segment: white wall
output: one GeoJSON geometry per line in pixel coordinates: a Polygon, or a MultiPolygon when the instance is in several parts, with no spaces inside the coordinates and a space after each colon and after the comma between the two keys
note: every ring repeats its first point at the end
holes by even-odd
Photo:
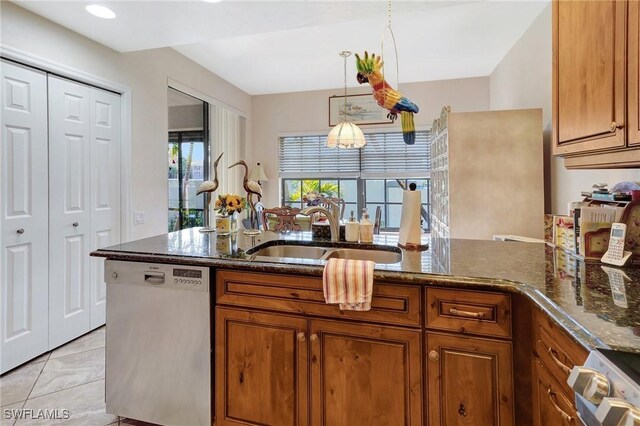
{"type": "Polygon", "coordinates": [[[551,131],[552,77],[552,42],[551,5],[549,5],[533,23],[498,65],[490,76],[490,109],[543,108],[543,122],[545,150],[545,180],[546,212],[566,214],[567,202],[580,200],[580,191],[590,189],[593,183],[607,182],[611,185],[621,181],[640,181],[640,169],[599,170],[568,170],[564,167],[563,158],[550,156],[551,131]]]}
{"type": "Polygon", "coordinates": [[[0,19],[2,45],[21,50],[48,60],[92,74],[101,78],[128,86],[132,89],[132,154],[133,171],[132,206],[134,210],[143,210],[146,214],[146,223],[132,226],[131,238],[136,239],[167,232],[167,146],[168,118],[167,85],[168,79],[177,81],[239,110],[247,117],[247,139],[251,138],[251,97],[244,92],[172,49],[157,49],[123,54],[119,53],[6,1],[3,1],[0,19]]]}
{"type": "MultiPolygon", "coordinates": [[[[336,95],[343,95],[343,89],[328,90],[254,96],[252,106],[252,133],[253,137],[248,145],[247,155],[252,167],[257,162],[261,162],[270,180],[263,184],[263,203],[268,207],[278,206],[280,202],[279,197],[278,167],[278,138],[281,134],[300,132],[319,134],[327,134],[331,129],[328,124],[328,97],[336,95]]],[[[400,84],[400,91],[420,106],[420,111],[415,117],[416,126],[430,127],[434,119],[439,117],[441,108],[446,105],[450,105],[453,111],[462,112],[481,111],[489,109],[489,77],[473,78],[404,84],[400,84]]],[[[400,128],[400,122],[393,125],[361,126],[364,131],[382,128],[400,128]]],[[[369,93],[370,89],[367,84],[365,88],[349,89],[349,94],[369,93]]]]}

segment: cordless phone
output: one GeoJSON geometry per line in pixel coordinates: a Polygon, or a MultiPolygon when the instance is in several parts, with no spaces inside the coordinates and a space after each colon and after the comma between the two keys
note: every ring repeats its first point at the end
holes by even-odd
{"type": "Polygon", "coordinates": [[[602,262],[618,266],[623,266],[631,256],[632,252],[628,251],[624,252],[626,229],[626,225],[622,223],[613,223],[611,229],[608,250],[601,259],[602,262]]]}

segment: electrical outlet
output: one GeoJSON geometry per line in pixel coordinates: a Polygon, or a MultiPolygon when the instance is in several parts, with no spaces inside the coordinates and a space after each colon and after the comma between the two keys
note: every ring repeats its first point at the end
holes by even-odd
{"type": "Polygon", "coordinates": [[[135,211],[134,214],[134,224],[143,224],[145,221],[145,212],[143,211],[135,211]]]}

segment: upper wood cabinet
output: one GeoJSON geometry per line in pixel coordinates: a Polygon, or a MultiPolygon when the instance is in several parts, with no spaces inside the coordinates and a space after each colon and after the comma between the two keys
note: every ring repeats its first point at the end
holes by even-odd
{"type": "Polygon", "coordinates": [[[640,2],[636,1],[630,1],[628,12],[629,17],[628,36],[628,92],[629,114],[628,137],[629,145],[640,145],[640,2]]]}
{"type": "Polygon", "coordinates": [[[638,3],[624,0],[610,1],[555,1],[553,3],[553,137],[554,155],[566,156],[565,165],[569,168],[595,168],[632,167],[640,165],[640,153],[637,149],[640,142],[638,138],[638,3]]]}

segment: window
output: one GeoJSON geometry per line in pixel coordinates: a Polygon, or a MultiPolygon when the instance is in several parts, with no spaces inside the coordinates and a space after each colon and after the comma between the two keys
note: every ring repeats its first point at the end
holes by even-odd
{"type": "Polygon", "coordinates": [[[429,198],[430,154],[428,147],[429,132],[425,131],[416,132],[416,143],[412,145],[405,145],[400,132],[383,132],[366,134],[367,144],[363,149],[330,149],[325,147],[326,135],[281,137],[279,150],[281,187],[281,204],[296,207],[304,207],[303,196],[310,191],[316,191],[331,196],[343,198],[346,203],[346,219],[352,209],[359,220],[362,210],[365,206],[373,219],[377,207],[381,207],[381,228],[388,231],[397,230],[400,224],[402,196],[403,188],[414,182],[422,195],[423,219],[423,229],[429,231],[430,196],[429,198]]]}

